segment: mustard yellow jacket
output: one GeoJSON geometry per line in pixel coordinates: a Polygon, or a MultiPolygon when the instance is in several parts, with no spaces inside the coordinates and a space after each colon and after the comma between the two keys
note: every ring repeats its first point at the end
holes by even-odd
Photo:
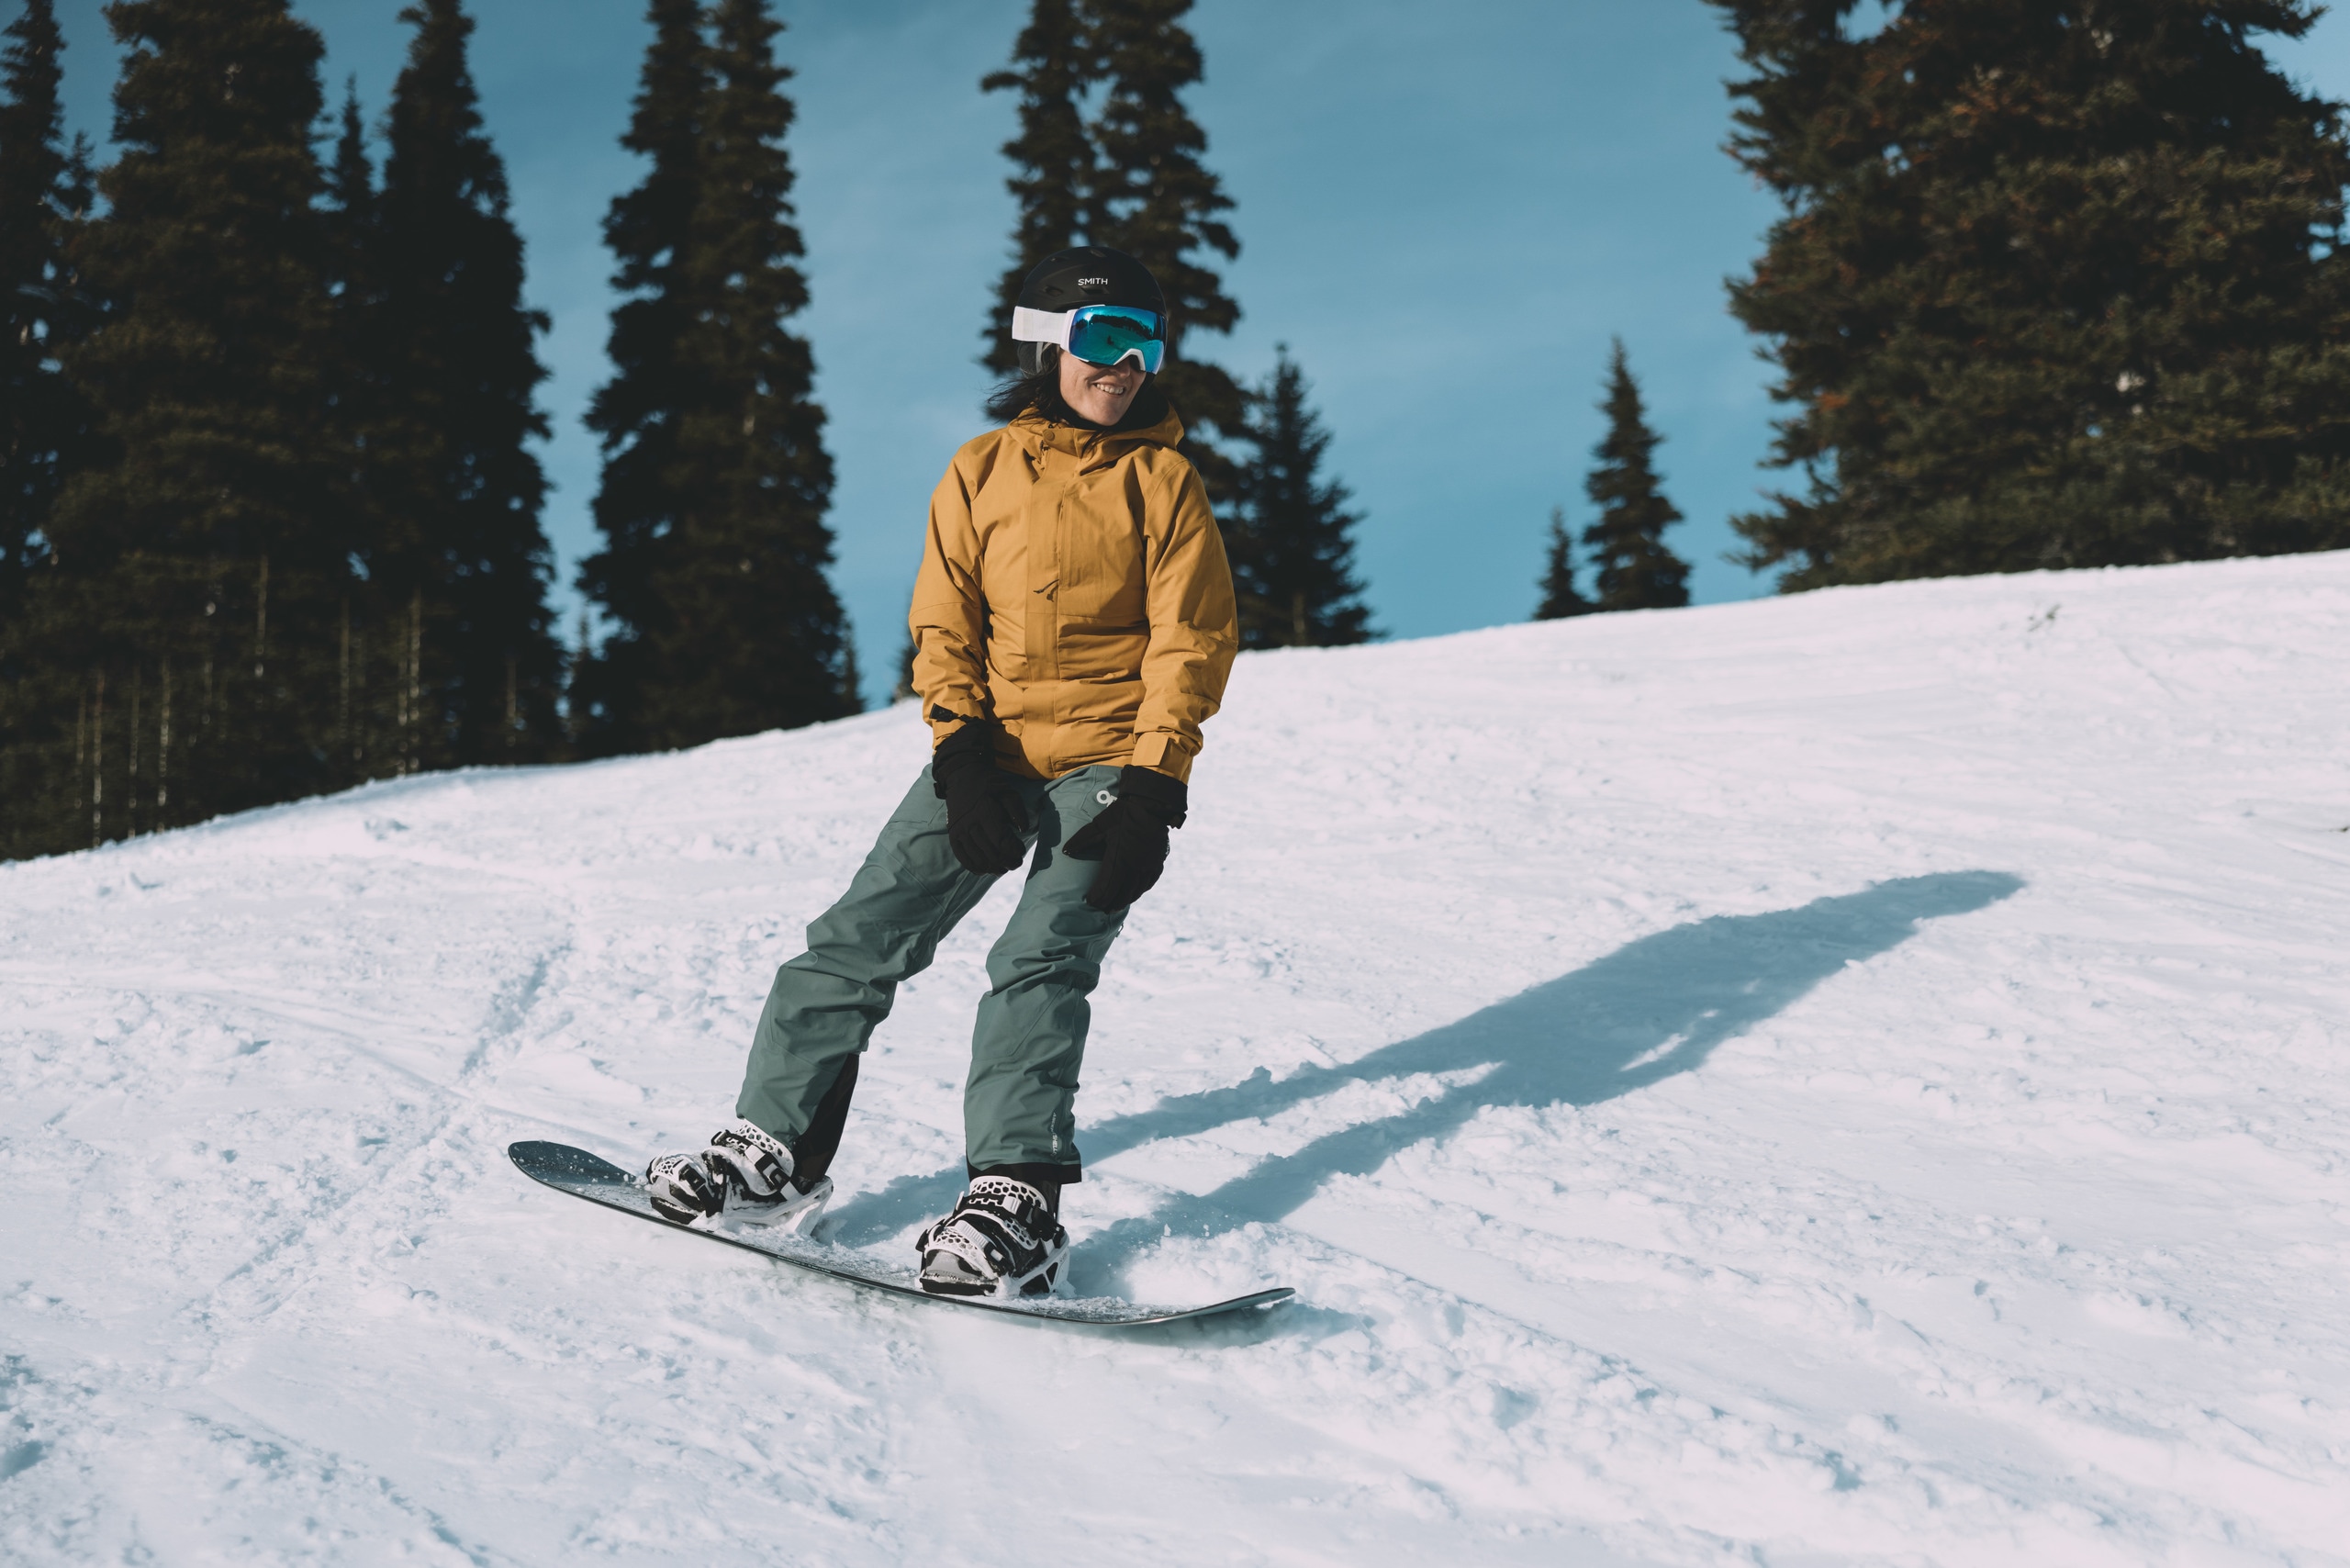
{"type": "Polygon", "coordinates": [[[934,492],[910,620],[913,685],[940,740],[965,718],[992,717],[1002,728],[999,763],[1024,777],[1051,778],[1091,764],[1141,765],[1185,780],[1202,744],[1201,724],[1218,709],[1238,644],[1235,594],[1224,546],[1197,472],[1177,450],[1183,428],[1171,410],[1150,427],[1106,432],[1024,416],[961,447],[934,492]]]}

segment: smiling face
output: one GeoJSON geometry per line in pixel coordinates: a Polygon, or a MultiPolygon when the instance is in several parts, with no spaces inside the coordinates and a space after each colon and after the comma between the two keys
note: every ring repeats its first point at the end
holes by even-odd
{"type": "Polygon", "coordinates": [[[1058,356],[1058,386],[1062,397],[1073,411],[1088,421],[1104,427],[1115,426],[1126,414],[1146,378],[1138,363],[1131,357],[1113,368],[1093,365],[1064,351],[1058,356]]]}

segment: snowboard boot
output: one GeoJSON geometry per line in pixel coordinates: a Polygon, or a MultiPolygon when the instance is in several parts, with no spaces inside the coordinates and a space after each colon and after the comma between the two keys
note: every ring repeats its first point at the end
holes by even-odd
{"type": "Polygon", "coordinates": [[[808,1233],[834,1189],[829,1177],[820,1177],[804,1192],[793,1178],[794,1156],[778,1141],[749,1121],[738,1121],[714,1134],[702,1150],[659,1155],[649,1164],[643,1181],[654,1208],[665,1218],[682,1225],[721,1219],[808,1233]]]}
{"type": "Polygon", "coordinates": [[[953,1212],[923,1230],[915,1242],[922,1260],[920,1285],[926,1292],[938,1294],[1033,1297],[1054,1294],[1062,1282],[1069,1239],[1045,1193],[1033,1185],[1008,1177],[984,1176],[974,1179],[953,1212]]]}

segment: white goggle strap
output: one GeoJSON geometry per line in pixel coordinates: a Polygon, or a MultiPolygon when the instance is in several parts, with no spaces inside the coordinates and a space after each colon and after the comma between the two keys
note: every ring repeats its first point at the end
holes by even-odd
{"type": "Polygon", "coordinates": [[[1012,338],[1016,342],[1041,342],[1067,349],[1074,312],[1049,312],[1015,306],[1013,313],[1012,338]]]}
{"type": "MultiPolygon", "coordinates": [[[[1015,307],[1013,315],[1013,341],[1052,344],[1067,352],[1075,312],[1050,312],[1015,307]]],[[[1147,364],[1139,347],[1126,351],[1118,363],[1133,358],[1138,365],[1147,364]]]]}

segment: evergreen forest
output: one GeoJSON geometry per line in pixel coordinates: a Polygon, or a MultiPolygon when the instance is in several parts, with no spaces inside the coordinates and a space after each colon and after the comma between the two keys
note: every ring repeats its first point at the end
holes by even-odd
{"type": "MultiPolygon", "coordinates": [[[[850,715],[862,707],[856,651],[835,583],[834,465],[809,326],[811,265],[791,140],[799,114],[776,0],[644,0],[645,44],[621,140],[633,172],[600,204],[614,303],[586,426],[599,445],[592,548],[566,574],[588,611],[565,636],[547,522],[547,316],[534,306],[514,194],[479,91],[475,0],[383,0],[404,51],[378,103],[328,77],[326,42],[291,0],[115,0],[103,13],[119,56],[105,145],[68,135],[57,0],[8,0],[0,62],[0,858],[54,853],[431,768],[544,763],[675,747],[850,715]]],[[[1736,49],[1729,154],[1774,200],[1776,216],[1725,302],[1772,366],[1776,485],[1733,525],[1744,565],[1785,590],[1924,576],[2151,563],[2350,546],[2350,135],[2340,107],[2298,84],[2259,45],[2307,36],[2321,9],[2307,0],[1704,0],[1736,49]]],[[[1008,308],[1037,261],[1078,244],[1115,246],[1147,263],[1169,299],[1169,360],[1158,377],[1225,532],[1248,648],[1357,644],[1378,636],[1356,551],[1365,517],[1330,465],[1335,436],[1286,345],[1260,376],[1216,361],[1240,322],[1238,212],[1192,107],[1207,73],[1192,0],[1028,0],[976,88],[1005,114],[1006,246],[968,286],[987,371],[1014,374],[1008,308]]],[[[1620,340],[1605,364],[1582,506],[1550,515],[1536,618],[1686,605],[1692,590],[1647,393],[1620,340]]]]}
{"type": "Polygon", "coordinates": [[[1771,462],[1798,482],[1736,522],[1753,566],[1784,569],[1783,588],[1956,574],[2152,563],[2350,544],[2350,262],[2343,242],[2350,140],[2339,108],[2299,86],[2261,50],[2259,35],[2300,39],[2321,12],[2306,0],[1908,0],[1873,35],[1851,28],[1854,0],[1715,0],[1751,73],[1734,83],[1733,154],[1782,207],[1751,272],[1730,287],[1732,312],[1764,342],[1785,409],[1771,462]]]}
{"type": "MultiPolygon", "coordinates": [[[[601,538],[576,581],[595,615],[564,648],[549,602],[555,565],[543,525],[542,312],[532,308],[506,171],[482,116],[464,0],[417,0],[399,11],[408,53],[374,117],[352,84],[328,103],[322,37],[285,0],[121,0],[104,14],[122,54],[108,158],[65,136],[55,0],[23,0],[0,60],[0,381],[6,443],[0,491],[0,857],[52,853],[391,776],[677,747],[856,712],[860,674],[830,568],[833,473],[809,341],[791,323],[810,304],[787,138],[795,117],[771,0],[649,0],[647,46],[623,142],[643,177],[610,201],[603,234],[614,262],[609,377],[585,415],[604,453],[592,516],[601,538]]],[[[1226,331],[1239,317],[1214,267],[1239,253],[1203,134],[1181,96],[1203,72],[1183,0],[1040,0],[986,90],[1019,89],[1012,290],[1036,257],[1078,242],[1112,243],[1146,260],[1175,301],[1174,359],[1160,378],[1233,529],[1257,644],[1367,636],[1339,487],[1314,472],[1326,445],[1287,361],[1261,393],[1185,349],[1184,333],[1226,331]]],[[[989,358],[1007,364],[998,314],[989,358]]]]}
{"type": "Polygon", "coordinates": [[[0,851],[16,856],[89,844],[377,778],[451,766],[540,760],[562,755],[561,660],[544,597],[552,559],[538,519],[544,480],[527,442],[547,428],[533,401],[543,319],[523,304],[523,260],[501,162],[484,131],[459,0],[422,0],[399,13],[409,40],[374,150],[357,103],[345,100],[331,152],[322,155],[321,39],[280,0],[124,0],[106,12],[125,59],[114,95],[116,158],[94,174],[86,147],[61,147],[60,39],[50,0],[29,0],[7,33],[0,227],[7,234],[9,562],[0,633],[0,851]]]}

